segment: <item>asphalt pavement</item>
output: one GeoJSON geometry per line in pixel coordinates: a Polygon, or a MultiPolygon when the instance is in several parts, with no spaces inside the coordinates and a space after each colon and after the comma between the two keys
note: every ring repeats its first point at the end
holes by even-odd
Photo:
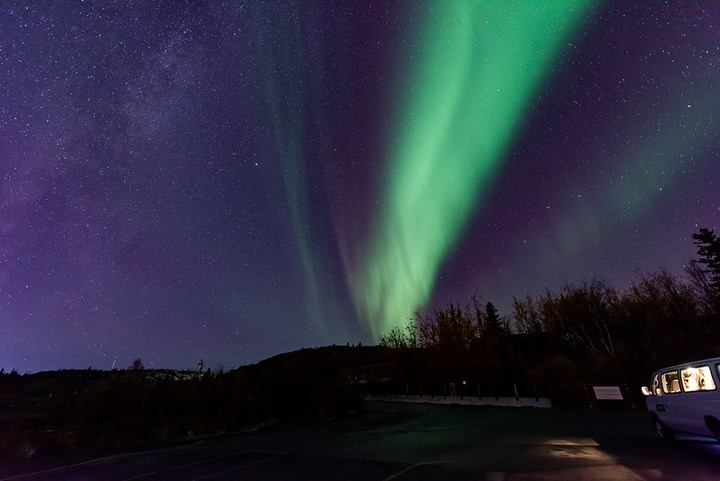
{"type": "Polygon", "coordinates": [[[711,439],[681,436],[679,442],[667,443],[656,438],[645,413],[641,411],[613,410],[600,411],[372,402],[365,414],[340,422],[286,429],[257,434],[216,438],[155,450],[40,459],[0,463],[0,481],[19,480],[244,480],[349,480],[489,480],[493,481],[546,480],[686,480],[699,481],[720,479],[720,445],[711,439]]]}

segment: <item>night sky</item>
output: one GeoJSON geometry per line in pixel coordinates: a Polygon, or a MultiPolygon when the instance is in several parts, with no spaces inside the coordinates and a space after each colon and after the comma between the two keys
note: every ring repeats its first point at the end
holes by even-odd
{"type": "Polygon", "coordinates": [[[208,368],[232,368],[295,349],[336,344],[375,344],[392,326],[406,323],[417,308],[436,309],[453,302],[468,303],[472,294],[497,305],[501,315],[511,316],[512,300],[596,278],[623,290],[641,273],[664,269],[679,275],[696,250],[691,235],[702,227],[720,228],[720,4],[716,1],[645,1],[598,3],[585,1],[371,2],[252,2],[2,2],[0,6],[0,368],[29,372],[67,368],[125,368],[139,356],[147,368],[194,368],[201,358],[208,368]]]}

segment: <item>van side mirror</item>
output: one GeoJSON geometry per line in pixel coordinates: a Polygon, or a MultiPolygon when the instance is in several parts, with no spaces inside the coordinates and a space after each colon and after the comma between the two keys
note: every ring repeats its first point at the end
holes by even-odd
{"type": "Polygon", "coordinates": [[[648,396],[654,395],[652,393],[647,386],[642,386],[641,390],[643,394],[643,395],[648,396]]]}

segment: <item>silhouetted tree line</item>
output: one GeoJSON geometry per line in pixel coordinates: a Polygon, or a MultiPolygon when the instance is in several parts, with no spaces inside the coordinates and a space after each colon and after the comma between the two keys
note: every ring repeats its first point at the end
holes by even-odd
{"type": "Polygon", "coordinates": [[[466,396],[523,395],[551,396],[558,405],[584,404],[584,384],[630,384],[634,392],[657,367],[720,354],[720,241],[712,230],[704,229],[693,235],[699,257],[687,263],[687,281],[663,271],[639,275],[634,285],[622,292],[599,280],[565,286],[558,292],[514,300],[512,317],[502,317],[494,305],[474,297],[468,306],[453,303],[433,313],[417,313],[413,321],[389,331],[378,347],[334,347],[300,350],[227,372],[202,371],[203,363],[195,373],[146,370],[138,357],[125,371],[56,371],[26,375],[0,370],[0,458],[87,449],[102,450],[154,445],[232,432],[248,432],[274,426],[341,418],[364,408],[360,387],[367,393],[388,391],[428,395],[456,395],[466,396]]]}
{"type": "Polygon", "coordinates": [[[407,325],[393,329],[383,337],[381,344],[405,353],[403,360],[404,371],[397,385],[387,388],[415,394],[447,394],[448,386],[454,385],[458,395],[513,395],[518,388],[524,395],[550,395],[558,404],[576,404],[584,400],[583,384],[611,383],[618,384],[629,383],[633,388],[645,382],[654,369],[667,365],[705,357],[720,357],[720,239],[711,230],[703,229],[692,236],[698,248],[698,257],[687,264],[688,279],[684,280],[664,271],[639,275],[631,287],[622,292],[600,280],[587,281],[579,285],[567,284],[558,292],[547,291],[539,296],[514,299],[511,319],[501,318],[491,301],[484,304],[474,297],[470,306],[451,303],[445,308],[429,314],[419,313],[407,325]]]}
{"type": "Polygon", "coordinates": [[[297,424],[342,418],[363,409],[363,397],[356,387],[347,382],[347,374],[334,364],[328,364],[322,350],[304,350],[288,355],[283,355],[227,372],[184,372],[143,370],[138,359],[125,371],[54,371],[21,376],[16,372],[0,375],[0,457],[27,457],[38,454],[80,450],[102,450],[150,446],[227,433],[248,433],[281,425],[297,424]]]}

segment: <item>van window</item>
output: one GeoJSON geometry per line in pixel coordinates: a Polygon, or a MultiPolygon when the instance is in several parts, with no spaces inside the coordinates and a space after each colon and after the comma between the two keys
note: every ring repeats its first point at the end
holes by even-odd
{"type": "Polygon", "coordinates": [[[715,385],[710,370],[710,366],[698,366],[694,367],[689,367],[681,370],[681,377],[683,384],[683,390],[687,392],[710,390],[715,390],[715,385]]]}
{"type": "Polygon", "coordinates": [[[662,374],[662,378],[663,390],[667,393],[676,393],[680,392],[680,388],[678,375],[678,371],[671,371],[662,374]]]}

